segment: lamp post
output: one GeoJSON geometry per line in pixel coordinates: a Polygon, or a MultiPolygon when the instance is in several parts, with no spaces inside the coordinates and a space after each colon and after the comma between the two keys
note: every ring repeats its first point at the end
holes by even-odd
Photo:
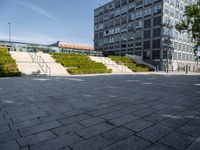
{"type": "Polygon", "coordinates": [[[8,23],[9,29],[9,41],[11,44],[11,22],[8,23]]]}

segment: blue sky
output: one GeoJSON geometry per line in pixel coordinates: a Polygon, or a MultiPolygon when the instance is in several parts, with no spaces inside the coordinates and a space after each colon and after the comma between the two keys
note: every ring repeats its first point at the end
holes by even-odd
{"type": "MultiPolygon", "coordinates": [[[[68,42],[80,44],[93,45],[93,12],[98,4],[98,0],[0,0],[0,40],[8,40],[8,22],[11,22],[12,35],[12,39],[17,41],[30,42],[42,43],[49,44],[60,40],[68,42]]],[[[100,0],[101,4],[104,4],[112,0],[100,0]]]]}

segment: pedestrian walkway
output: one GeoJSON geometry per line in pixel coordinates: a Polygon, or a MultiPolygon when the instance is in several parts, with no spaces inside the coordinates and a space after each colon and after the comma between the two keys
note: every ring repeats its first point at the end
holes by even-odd
{"type": "Polygon", "coordinates": [[[31,77],[9,78],[0,78],[0,150],[59,150],[63,149],[68,150],[165,150],[199,150],[200,144],[200,81],[199,76],[178,76],[174,75],[168,76],[164,74],[156,75],[140,75],[135,74],[131,75],[115,75],[109,76],[87,77],[31,77]]]}

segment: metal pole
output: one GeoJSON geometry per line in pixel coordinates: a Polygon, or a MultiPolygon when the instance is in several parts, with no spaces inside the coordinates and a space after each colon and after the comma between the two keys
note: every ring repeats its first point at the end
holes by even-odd
{"type": "Polygon", "coordinates": [[[11,22],[8,23],[9,27],[9,41],[11,44],[11,22]]]}

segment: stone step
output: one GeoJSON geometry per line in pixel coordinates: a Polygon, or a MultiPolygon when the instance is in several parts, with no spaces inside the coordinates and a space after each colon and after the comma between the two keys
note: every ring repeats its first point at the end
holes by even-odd
{"type": "MultiPolygon", "coordinates": [[[[38,61],[33,62],[32,58],[28,52],[10,52],[11,55],[13,59],[15,59],[19,69],[22,74],[27,75],[35,75],[37,73],[41,75],[43,75],[44,74],[40,66],[37,62],[38,61]]],[[[37,53],[36,52],[37,56],[41,56],[45,63],[47,64],[51,71],[51,76],[65,76],[69,75],[65,68],[60,64],[55,62],[55,60],[49,54],[45,53],[37,53]]]]}
{"type": "Polygon", "coordinates": [[[113,71],[113,73],[132,73],[132,71],[130,69],[123,65],[120,65],[111,60],[110,58],[106,57],[102,57],[90,56],[91,60],[98,62],[100,62],[104,64],[106,66],[107,66],[108,69],[112,69],[113,71]]]}

